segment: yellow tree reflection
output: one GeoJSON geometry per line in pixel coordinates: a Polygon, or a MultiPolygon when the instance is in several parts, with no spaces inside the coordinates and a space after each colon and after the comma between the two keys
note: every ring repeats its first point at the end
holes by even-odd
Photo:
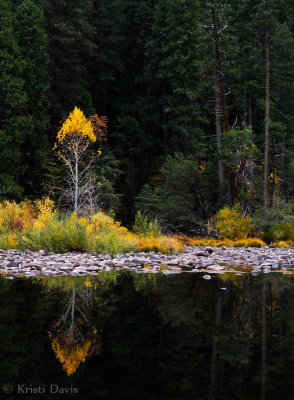
{"type": "Polygon", "coordinates": [[[101,350],[101,332],[94,328],[90,320],[90,316],[93,304],[93,295],[92,297],[93,286],[87,281],[84,289],[78,290],[74,288],[67,291],[64,303],[63,314],[60,319],[56,322],[51,331],[48,332],[52,348],[64,371],[69,375],[73,374],[86,359],[94,354],[100,354],[101,350]]]}

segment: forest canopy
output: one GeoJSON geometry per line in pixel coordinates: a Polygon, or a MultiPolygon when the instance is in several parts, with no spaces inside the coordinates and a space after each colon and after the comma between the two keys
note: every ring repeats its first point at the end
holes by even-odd
{"type": "Polygon", "coordinates": [[[56,184],[63,165],[52,150],[57,135],[69,114],[77,107],[88,117],[98,115],[107,116],[107,139],[93,144],[94,151],[102,151],[92,167],[101,184],[99,207],[114,210],[124,223],[131,224],[138,209],[172,229],[193,229],[209,219],[221,208],[238,204],[250,215],[286,204],[285,209],[289,209],[294,189],[293,134],[294,82],[294,4],[286,0],[223,0],[215,1],[193,0],[76,0],[72,1],[50,0],[1,0],[0,8],[0,198],[10,200],[36,199],[48,194],[48,187],[56,184]]]}

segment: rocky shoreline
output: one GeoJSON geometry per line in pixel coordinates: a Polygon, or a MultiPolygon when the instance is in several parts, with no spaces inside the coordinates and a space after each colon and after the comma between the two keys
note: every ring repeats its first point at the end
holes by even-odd
{"type": "MultiPolygon", "coordinates": [[[[102,271],[121,270],[127,270],[139,273],[153,273],[174,274],[186,271],[192,272],[221,273],[235,271],[239,273],[246,272],[257,274],[261,272],[268,273],[274,271],[280,271],[286,273],[294,272],[294,248],[273,248],[269,247],[259,248],[250,248],[187,246],[184,252],[166,255],[152,252],[148,253],[141,252],[137,253],[132,252],[113,256],[95,253],[79,253],[75,252],[62,254],[58,254],[42,250],[37,252],[12,250],[0,250],[0,272],[12,276],[35,276],[41,274],[52,276],[67,275],[79,276],[84,275],[95,275],[102,271]]],[[[206,279],[210,279],[210,275],[206,275],[206,279]]]]}

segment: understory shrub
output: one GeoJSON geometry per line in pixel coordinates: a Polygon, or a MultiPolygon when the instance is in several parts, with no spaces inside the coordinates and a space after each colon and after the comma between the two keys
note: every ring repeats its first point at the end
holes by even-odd
{"type": "Polygon", "coordinates": [[[148,217],[142,214],[141,211],[138,211],[135,216],[135,221],[133,227],[133,229],[134,233],[140,236],[151,237],[155,237],[160,236],[162,232],[161,231],[158,220],[157,218],[151,221],[148,220],[148,217]]]}
{"type": "Polygon", "coordinates": [[[216,228],[218,232],[220,237],[233,240],[240,239],[246,239],[253,232],[254,226],[251,217],[242,215],[242,210],[238,204],[231,208],[226,207],[222,209],[217,213],[216,218],[216,228]]]}
{"type": "Polygon", "coordinates": [[[162,226],[166,226],[168,229],[186,231],[197,228],[200,222],[206,218],[208,210],[215,207],[215,197],[217,190],[214,192],[208,188],[208,182],[215,182],[215,189],[217,186],[217,179],[212,163],[201,163],[199,159],[194,156],[187,157],[183,154],[177,153],[172,156],[168,156],[161,167],[158,174],[152,178],[152,184],[148,184],[144,185],[140,193],[136,198],[136,205],[137,209],[143,210],[147,215],[153,217],[157,216],[162,226]]]}
{"type": "Polygon", "coordinates": [[[133,237],[129,235],[119,235],[115,232],[108,232],[103,234],[93,235],[88,236],[88,247],[87,245],[88,250],[95,252],[114,255],[114,254],[127,252],[136,250],[135,241],[133,237]]]}
{"type": "Polygon", "coordinates": [[[266,231],[264,235],[264,240],[269,243],[272,242],[294,240],[294,229],[292,225],[288,223],[289,224],[279,224],[274,226],[266,231]]]}
{"type": "Polygon", "coordinates": [[[7,250],[12,248],[38,250],[45,249],[54,252],[87,251],[115,254],[119,252],[140,251],[160,251],[164,253],[183,250],[183,243],[176,238],[160,235],[158,223],[147,221],[146,230],[141,230],[142,234],[138,235],[130,232],[110,216],[100,211],[88,217],[78,217],[76,213],[69,215],[56,211],[53,203],[49,198],[32,202],[27,201],[18,204],[6,201],[0,204],[0,248],[7,250]]]}
{"type": "Polygon", "coordinates": [[[254,225],[257,232],[265,232],[271,228],[276,225],[285,224],[289,224],[294,226],[294,205],[291,203],[284,200],[280,198],[274,198],[272,206],[269,208],[265,209],[261,206],[257,207],[254,213],[253,220],[254,225]]]}
{"type": "Polygon", "coordinates": [[[57,214],[48,219],[44,227],[35,226],[21,235],[19,239],[19,247],[23,249],[30,248],[28,249],[36,250],[45,249],[54,252],[85,251],[87,248],[87,236],[86,227],[75,218],[77,217],[73,214],[71,218],[60,218],[57,214]]]}

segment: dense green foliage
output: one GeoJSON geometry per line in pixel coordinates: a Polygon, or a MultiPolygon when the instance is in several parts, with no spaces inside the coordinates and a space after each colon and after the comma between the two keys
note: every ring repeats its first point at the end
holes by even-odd
{"type": "Polygon", "coordinates": [[[0,196],[9,199],[38,198],[44,191],[44,184],[55,184],[59,168],[50,151],[62,122],[77,105],[87,116],[96,114],[108,116],[108,138],[95,169],[101,177],[101,207],[117,210],[121,219],[130,227],[137,208],[149,216],[174,229],[196,230],[223,206],[240,203],[246,212],[254,213],[263,202],[269,209],[279,197],[287,201],[294,191],[293,143],[294,69],[294,6],[290,1],[232,0],[209,1],[197,0],[125,0],[76,0],[72,2],[63,0],[2,0],[0,7],[0,144],[0,196]]]}

